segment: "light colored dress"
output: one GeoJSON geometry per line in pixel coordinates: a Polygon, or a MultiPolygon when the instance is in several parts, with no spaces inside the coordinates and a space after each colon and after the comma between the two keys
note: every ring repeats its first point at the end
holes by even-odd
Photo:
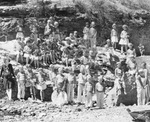
{"type": "Polygon", "coordinates": [[[84,27],[83,32],[84,36],[83,37],[84,40],[88,40],[89,39],[90,29],[88,27],[84,27]]]}
{"type": "Polygon", "coordinates": [[[24,37],[23,31],[21,27],[19,26],[18,25],[17,30],[16,38],[20,38],[23,39],[24,37]]]}
{"type": "Polygon", "coordinates": [[[113,43],[117,43],[118,41],[118,36],[116,35],[118,35],[116,30],[114,29],[112,29],[111,34],[111,42],[113,43]]]}
{"type": "Polygon", "coordinates": [[[136,54],[135,49],[131,50],[132,49],[128,49],[127,52],[127,56],[126,60],[127,58],[126,63],[128,64],[130,62],[131,58],[135,58],[136,56],[136,54]]]}
{"type": "Polygon", "coordinates": [[[121,37],[119,44],[122,45],[128,45],[129,41],[128,36],[129,38],[128,32],[123,30],[121,33],[120,37],[121,37]]]}
{"type": "Polygon", "coordinates": [[[95,48],[96,47],[97,39],[97,30],[96,29],[92,27],[91,29],[90,27],[90,36],[91,48],[95,48]]]}

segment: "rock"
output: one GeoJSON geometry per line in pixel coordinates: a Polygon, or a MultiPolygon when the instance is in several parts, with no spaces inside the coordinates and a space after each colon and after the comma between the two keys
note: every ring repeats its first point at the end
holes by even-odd
{"type": "Polygon", "coordinates": [[[43,118],[41,117],[48,115],[45,113],[40,113],[38,116],[38,118],[43,118]]]}
{"type": "Polygon", "coordinates": [[[81,112],[83,110],[80,108],[78,108],[74,111],[81,112]]]}

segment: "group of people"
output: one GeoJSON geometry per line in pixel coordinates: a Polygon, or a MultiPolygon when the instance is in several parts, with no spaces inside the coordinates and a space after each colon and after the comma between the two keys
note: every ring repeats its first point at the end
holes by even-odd
{"type": "MultiPolygon", "coordinates": [[[[35,100],[37,99],[36,90],[40,90],[40,98],[43,102],[45,97],[44,91],[47,87],[47,85],[51,85],[53,88],[53,92],[51,96],[46,96],[52,98],[52,102],[60,106],[67,103],[72,105],[77,102],[79,105],[84,103],[86,108],[90,108],[94,105],[93,98],[96,94],[96,102],[98,108],[104,108],[104,101],[105,89],[108,87],[105,81],[105,76],[110,69],[112,63],[115,59],[112,53],[117,48],[116,43],[117,45],[119,39],[116,24],[113,24],[110,39],[106,40],[106,45],[99,51],[96,45],[97,43],[97,31],[95,27],[95,22],[91,22],[91,25],[87,22],[83,30],[83,37],[79,37],[77,31],[75,31],[68,36],[59,31],[59,23],[52,17],[50,17],[47,22],[44,33],[44,38],[40,35],[38,35],[37,26],[35,20],[31,25],[31,36],[26,40],[23,33],[21,26],[19,25],[16,37],[15,48],[15,52],[18,69],[13,70],[12,66],[7,59],[4,60],[4,64],[2,67],[1,74],[7,94],[10,101],[12,98],[12,89],[16,79],[18,87],[18,96],[17,96],[19,100],[24,100],[25,96],[25,88],[29,86],[31,97],[35,100]],[[77,93],[77,101],[75,97],[77,93]],[[23,66],[24,61],[26,65],[23,66]]],[[[129,35],[127,31],[127,25],[123,25],[123,30],[120,37],[121,53],[120,53],[123,58],[120,58],[114,73],[114,85],[109,92],[110,97],[112,102],[114,100],[115,106],[117,103],[117,101],[120,94],[128,94],[128,91],[126,91],[126,87],[127,83],[125,80],[125,76],[129,76],[129,81],[131,81],[131,86],[136,84],[137,90],[137,104],[142,105],[146,104],[149,100],[150,95],[149,90],[148,71],[146,67],[146,63],[143,63],[141,69],[138,68],[135,60],[136,54],[133,44],[129,42],[129,35]],[[125,54],[124,51],[124,46],[125,48],[125,54]]],[[[139,48],[143,55],[144,47],[141,43],[139,46],[139,48]]]]}

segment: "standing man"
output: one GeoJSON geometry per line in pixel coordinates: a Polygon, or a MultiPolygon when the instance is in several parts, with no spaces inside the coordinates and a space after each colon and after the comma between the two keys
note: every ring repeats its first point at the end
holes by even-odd
{"type": "Polygon", "coordinates": [[[97,30],[95,28],[95,22],[93,22],[95,21],[91,22],[90,34],[90,38],[91,48],[95,48],[96,47],[97,39],[97,30]]]}

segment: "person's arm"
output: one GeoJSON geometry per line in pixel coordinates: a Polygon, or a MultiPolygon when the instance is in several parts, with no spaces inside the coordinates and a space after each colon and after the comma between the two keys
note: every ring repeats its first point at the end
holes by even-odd
{"type": "Polygon", "coordinates": [[[111,31],[111,35],[110,35],[112,38],[113,34],[113,28],[111,31]]]}
{"type": "Polygon", "coordinates": [[[124,32],[122,31],[120,35],[121,38],[124,38],[124,32]]]}
{"type": "Polygon", "coordinates": [[[145,69],[145,85],[148,79],[148,71],[149,70],[145,69]]]}
{"type": "Polygon", "coordinates": [[[124,80],[125,73],[123,72],[121,79],[123,82],[124,80]]]}
{"type": "Polygon", "coordinates": [[[117,77],[117,69],[115,69],[115,77],[117,77]]]}
{"type": "Polygon", "coordinates": [[[4,64],[1,69],[1,72],[0,77],[2,77],[2,74],[4,70],[4,64]]]}
{"type": "Polygon", "coordinates": [[[136,57],[136,53],[135,49],[133,50],[134,56],[135,57],[136,57]]]}

